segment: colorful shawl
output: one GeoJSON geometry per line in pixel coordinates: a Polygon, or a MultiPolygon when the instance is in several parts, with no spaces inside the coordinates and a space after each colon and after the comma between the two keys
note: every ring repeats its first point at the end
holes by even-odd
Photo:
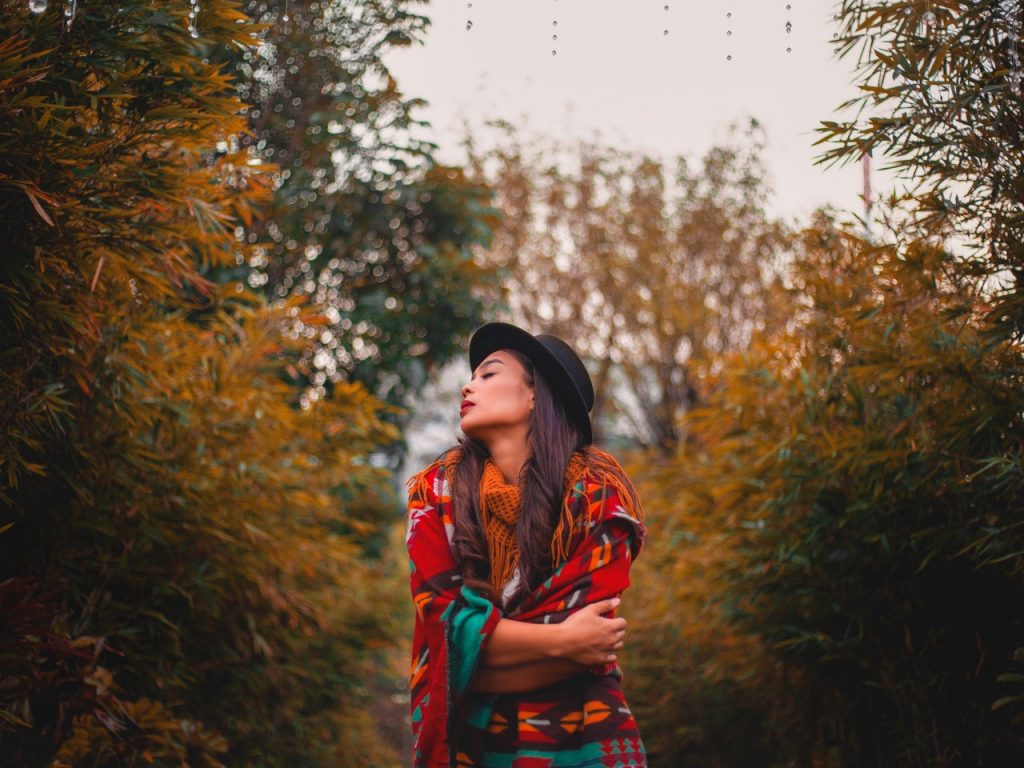
{"type": "MultiPolygon", "coordinates": [[[[590,668],[588,673],[535,692],[516,694],[470,692],[470,685],[489,638],[503,614],[498,607],[461,582],[460,570],[454,558],[451,484],[445,467],[455,467],[461,454],[456,448],[409,480],[407,543],[410,558],[412,595],[416,610],[410,683],[415,768],[464,768],[494,764],[514,768],[624,766],[646,766],[644,750],[635,722],[618,686],[623,674],[615,663],[590,668]]],[[[576,453],[567,473],[567,488],[562,515],[553,543],[555,573],[506,615],[520,621],[556,623],[588,604],[619,595],[628,587],[630,562],[640,551],[645,535],[642,513],[625,473],[611,455],[590,447],[584,464],[576,453]]]]}

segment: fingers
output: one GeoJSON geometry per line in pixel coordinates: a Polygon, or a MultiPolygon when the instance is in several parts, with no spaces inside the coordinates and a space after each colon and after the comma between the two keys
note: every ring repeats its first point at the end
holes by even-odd
{"type": "Polygon", "coordinates": [[[599,614],[602,614],[610,611],[616,608],[621,601],[617,597],[603,600],[593,604],[599,614]]]}
{"type": "Polygon", "coordinates": [[[604,629],[607,634],[616,635],[620,635],[626,633],[626,623],[625,619],[617,618],[607,618],[601,617],[602,619],[604,629]]]}

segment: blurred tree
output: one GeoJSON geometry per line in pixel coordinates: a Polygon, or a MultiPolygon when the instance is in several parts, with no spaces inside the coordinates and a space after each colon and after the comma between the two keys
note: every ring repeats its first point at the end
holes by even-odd
{"type": "Polygon", "coordinates": [[[982,311],[974,311],[970,293],[947,276],[953,259],[935,240],[908,222],[889,222],[890,237],[876,245],[865,242],[853,230],[822,219],[804,233],[794,272],[795,324],[773,337],[763,337],[726,366],[708,406],[690,413],[690,423],[703,449],[678,460],[701,473],[693,516],[717,516],[719,531],[732,531],[734,563],[727,565],[731,613],[787,666],[790,685],[775,696],[773,708],[797,717],[775,722],[780,763],[860,766],[1010,765],[1024,746],[1024,730],[1012,704],[1020,691],[1024,610],[1021,444],[1021,384],[1000,375],[1015,358],[1011,349],[992,349],[982,337],[982,311]]]}
{"type": "MultiPolygon", "coordinates": [[[[480,322],[484,299],[496,289],[493,276],[473,262],[472,249],[486,246],[497,221],[487,188],[467,180],[461,169],[436,165],[432,155],[434,146],[416,136],[424,124],[412,114],[422,101],[404,97],[382,59],[391,48],[413,44],[428,24],[426,17],[411,12],[412,0],[323,0],[311,4],[246,2],[247,13],[263,25],[259,46],[235,52],[224,47],[208,52],[235,66],[240,97],[248,103],[249,132],[232,139],[258,157],[278,166],[272,203],[265,214],[239,235],[258,246],[247,264],[230,273],[271,297],[307,295],[326,308],[329,325],[298,331],[310,341],[311,396],[323,396],[339,381],[359,381],[390,404],[405,405],[434,369],[461,352],[466,335],[480,322]]],[[[391,463],[396,467],[403,449],[397,445],[391,463]]]]}
{"type": "Polygon", "coordinates": [[[698,370],[719,353],[742,347],[754,331],[781,321],[780,309],[769,304],[787,242],[786,228],[764,212],[767,185],[760,159],[764,136],[755,120],[744,129],[733,128],[728,141],[709,150],[696,171],[680,157],[668,182],[662,162],[593,143],[567,148],[550,141],[530,141],[527,147],[514,128],[503,124],[504,138],[488,151],[478,151],[472,138],[468,143],[471,164],[479,178],[492,185],[505,216],[487,258],[505,271],[512,313],[519,321],[563,336],[595,363],[595,386],[603,398],[595,406],[595,424],[622,415],[632,422],[631,433],[642,443],[669,455],[681,439],[680,416],[701,400],[698,370]]]}
{"type": "MultiPolygon", "coordinates": [[[[644,551],[631,568],[631,587],[623,597],[622,613],[629,621],[626,645],[620,656],[625,673],[624,685],[643,732],[651,766],[774,766],[781,751],[775,740],[783,723],[794,716],[785,675],[790,672],[776,663],[765,643],[746,628],[738,627],[721,603],[737,553],[736,520],[719,513],[709,495],[717,491],[703,467],[686,461],[653,457],[647,452],[639,452],[628,457],[626,467],[638,481],[650,534],[644,551]]],[[[699,454],[691,450],[686,455],[695,460],[699,454]]]]}
{"type": "Polygon", "coordinates": [[[908,194],[888,200],[874,225],[875,243],[863,240],[860,227],[822,214],[801,234],[785,282],[790,320],[755,332],[747,348],[729,354],[705,370],[703,403],[685,416],[688,439],[669,460],[646,467],[645,502],[659,533],[637,565],[637,584],[674,585],[633,608],[632,685],[651,697],[652,751],[672,765],[966,766],[1015,765],[1024,751],[1024,427],[1022,423],[1020,257],[1022,251],[1020,58],[1021,4],[1012,2],[937,3],[845,1],[839,7],[838,51],[859,53],[862,96],[845,105],[863,108],[854,120],[823,124],[824,162],[884,156],[911,181],[908,194]],[[738,725],[765,751],[759,758],[728,740],[738,725]]]}
{"type": "Polygon", "coordinates": [[[4,2],[0,14],[0,206],[5,248],[0,268],[0,751],[5,766],[383,765],[394,760],[377,742],[363,702],[374,650],[394,635],[395,591],[373,591],[392,564],[365,560],[362,545],[394,502],[385,473],[368,459],[398,437],[382,417],[390,410],[356,382],[338,382],[328,397],[303,397],[297,384],[314,374],[300,329],[325,328],[332,320],[319,308],[296,296],[272,306],[220,272],[252,262],[261,243],[240,236],[272,200],[274,167],[235,143],[247,128],[230,70],[203,58],[209,51],[258,46],[260,31],[231,0],[203,3],[191,37],[187,4],[95,2],[66,19],[58,5],[36,15],[23,3],[4,2]]]}

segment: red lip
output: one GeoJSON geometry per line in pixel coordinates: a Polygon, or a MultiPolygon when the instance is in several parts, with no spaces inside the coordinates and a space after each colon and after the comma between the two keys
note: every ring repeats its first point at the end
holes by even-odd
{"type": "Polygon", "coordinates": [[[470,407],[476,404],[472,402],[467,400],[463,400],[465,401],[462,401],[461,410],[460,412],[463,412],[470,407]]]}

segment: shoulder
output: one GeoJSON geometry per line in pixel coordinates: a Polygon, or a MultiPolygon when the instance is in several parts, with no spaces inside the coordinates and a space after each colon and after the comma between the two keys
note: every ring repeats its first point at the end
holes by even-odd
{"type": "Polygon", "coordinates": [[[447,501],[450,495],[450,478],[454,467],[461,457],[461,450],[458,446],[445,451],[432,462],[411,476],[406,482],[409,498],[409,503],[434,504],[440,501],[447,501]]]}
{"type": "Polygon", "coordinates": [[[552,555],[555,563],[563,562],[580,547],[599,539],[608,544],[610,535],[613,539],[629,540],[632,555],[638,553],[646,534],[641,504],[633,484],[623,468],[611,455],[592,446],[588,446],[570,457],[567,469],[562,514],[552,540],[552,555]]]}
{"type": "Polygon", "coordinates": [[[621,517],[640,524],[643,519],[643,509],[633,482],[618,461],[609,453],[592,446],[587,446],[583,451],[576,453],[570,462],[569,491],[572,497],[585,505],[583,512],[589,520],[596,522],[611,517],[621,517]]]}

